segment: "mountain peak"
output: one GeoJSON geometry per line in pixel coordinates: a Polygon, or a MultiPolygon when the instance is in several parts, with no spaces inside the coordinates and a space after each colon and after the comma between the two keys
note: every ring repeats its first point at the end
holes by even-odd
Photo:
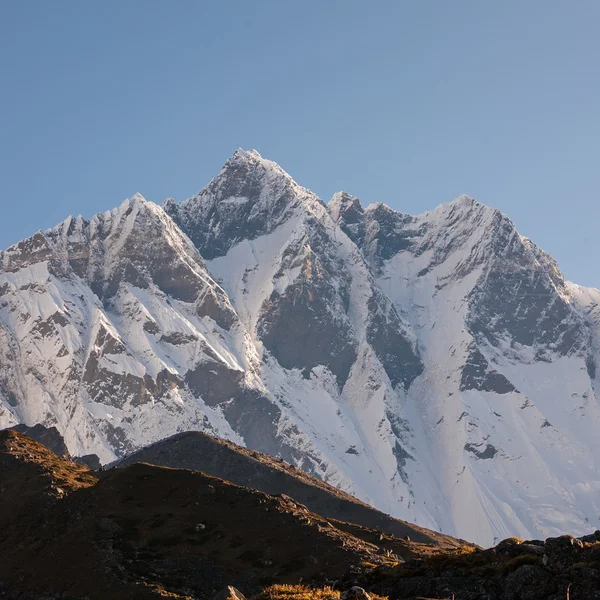
{"type": "Polygon", "coordinates": [[[255,149],[247,150],[239,147],[234,153],[225,163],[219,175],[214,179],[218,179],[223,173],[227,173],[233,170],[250,173],[263,172],[261,173],[273,172],[281,176],[284,176],[292,180],[291,176],[286,172],[275,162],[262,157],[260,153],[255,149]]]}
{"type": "Polygon", "coordinates": [[[306,213],[323,216],[326,210],[323,204],[316,195],[296,183],[293,178],[276,163],[264,158],[255,150],[238,149],[225,163],[219,174],[195,196],[179,203],[167,199],[163,205],[165,211],[189,237],[200,251],[203,257],[210,260],[227,252],[229,248],[244,239],[252,239],[272,231],[293,214],[306,213]]]}
{"type": "Polygon", "coordinates": [[[481,204],[478,202],[472,197],[466,194],[461,194],[456,198],[452,201],[449,203],[452,204],[465,205],[469,206],[481,204]]]}
{"type": "Polygon", "coordinates": [[[145,203],[146,201],[144,197],[141,193],[137,192],[133,194],[129,200],[134,203],[145,203]]]}
{"type": "Polygon", "coordinates": [[[366,207],[365,211],[369,213],[377,212],[381,212],[396,213],[401,214],[400,212],[392,208],[388,205],[382,202],[375,202],[370,204],[366,207]]]}
{"type": "Polygon", "coordinates": [[[332,197],[328,205],[342,204],[346,205],[350,204],[362,207],[360,199],[354,196],[343,190],[335,193],[332,197]]]}
{"type": "Polygon", "coordinates": [[[228,163],[251,162],[256,162],[264,160],[258,151],[254,149],[247,150],[240,147],[234,153],[226,162],[228,163]]]}
{"type": "Polygon", "coordinates": [[[490,220],[494,222],[498,219],[509,221],[508,217],[496,208],[479,202],[470,196],[463,194],[448,202],[442,203],[433,209],[416,216],[417,219],[440,219],[443,221],[449,220],[454,221],[460,214],[462,219],[490,220]]]}
{"type": "Polygon", "coordinates": [[[265,191],[268,196],[276,197],[284,190],[294,190],[293,195],[315,196],[310,192],[295,182],[292,176],[277,163],[263,157],[257,150],[245,150],[239,147],[225,163],[219,174],[195,197],[187,201],[206,196],[206,192],[218,199],[239,198],[245,197],[254,204],[265,191]]]}
{"type": "Polygon", "coordinates": [[[328,204],[328,209],[334,221],[338,221],[349,213],[353,214],[362,214],[364,210],[360,201],[357,197],[351,195],[343,190],[335,193],[328,204]]]}

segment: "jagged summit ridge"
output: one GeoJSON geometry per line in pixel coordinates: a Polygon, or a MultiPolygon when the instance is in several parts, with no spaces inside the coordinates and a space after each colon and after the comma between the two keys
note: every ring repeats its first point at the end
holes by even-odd
{"type": "Polygon", "coordinates": [[[320,200],[311,192],[300,186],[282,169],[274,162],[264,159],[255,151],[238,150],[225,164],[220,173],[197,195],[180,203],[168,200],[163,206],[176,223],[188,234],[203,256],[209,260],[225,254],[236,243],[245,239],[251,239],[271,232],[299,210],[315,215],[321,215],[326,211],[320,200]]]}
{"type": "Polygon", "coordinates": [[[416,219],[432,213],[436,214],[438,213],[443,214],[459,206],[463,210],[477,209],[487,211],[499,212],[498,209],[482,204],[472,197],[466,194],[462,194],[448,202],[442,203],[433,209],[424,212],[419,215],[410,215],[394,209],[383,202],[375,202],[368,204],[365,208],[359,198],[343,190],[334,194],[328,204],[328,206],[334,220],[337,220],[343,212],[349,209],[355,210],[359,212],[376,212],[382,210],[388,212],[409,216],[416,219]]]}
{"type": "Polygon", "coordinates": [[[259,165],[266,169],[273,169],[291,179],[291,177],[276,163],[270,160],[263,158],[257,150],[253,149],[247,150],[240,147],[234,153],[225,163],[223,170],[227,169],[228,167],[244,165],[259,165]]]}
{"type": "Polygon", "coordinates": [[[97,453],[104,462],[182,430],[202,430],[282,458],[397,517],[484,544],[512,535],[545,537],[566,531],[585,533],[599,513],[600,458],[595,441],[600,415],[595,389],[600,340],[597,292],[566,283],[555,261],[519,232],[507,216],[464,195],[419,215],[408,215],[379,203],[365,208],[347,192],[336,193],[327,206],[276,165],[253,151],[237,151],[199,195],[179,203],[169,198],[161,208],[138,195],[89,220],[72,216],[54,229],[37,233],[0,254],[0,426],[40,423],[58,427],[73,455],[97,453]]]}

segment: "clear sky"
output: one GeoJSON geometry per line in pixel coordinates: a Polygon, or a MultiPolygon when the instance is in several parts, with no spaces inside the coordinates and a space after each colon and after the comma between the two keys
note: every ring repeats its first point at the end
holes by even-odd
{"type": "Polygon", "coordinates": [[[508,214],[520,230],[557,258],[567,277],[581,284],[600,286],[600,0],[398,0],[382,1],[328,0],[126,1],[0,0],[0,249],[74,214],[92,215],[115,206],[137,191],[156,203],[168,196],[183,200],[202,188],[237,147],[254,148],[289,171],[297,181],[326,200],[342,188],[368,202],[382,201],[399,210],[416,214],[465,193],[508,214]]]}

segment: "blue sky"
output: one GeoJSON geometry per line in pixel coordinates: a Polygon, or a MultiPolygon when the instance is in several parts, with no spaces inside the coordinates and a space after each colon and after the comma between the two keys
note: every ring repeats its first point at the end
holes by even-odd
{"type": "Polygon", "coordinates": [[[569,279],[600,288],[600,115],[600,4],[597,0],[415,1],[304,0],[300,2],[274,0],[89,2],[32,0],[25,2],[0,2],[0,249],[76,213],[87,217],[116,205],[137,191],[157,203],[169,196],[183,200],[203,187],[238,146],[255,149],[283,166],[301,183],[326,200],[342,188],[368,202],[382,201],[399,210],[418,213],[466,193],[509,214],[521,232],[552,253],[569,279]]]}

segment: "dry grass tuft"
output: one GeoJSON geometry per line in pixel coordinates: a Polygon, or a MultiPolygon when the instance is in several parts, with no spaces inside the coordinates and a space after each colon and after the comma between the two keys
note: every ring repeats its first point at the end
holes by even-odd
{"type": "MultiPolygon", "coordinates": [[[[274,585],[265,589],[258,595],[254,596],[252,600],[339,600],[341,591],[332,589],[331,587],[317,588],[313,588],[301,585],[274,585]]],[[[375,600],[387,600],[387,598],[370,593],[368,594],[375,600]]]]}
{"type": "Polygon", "coordinates": [[[502,541],[505,543],[523,544],[524,540],[518,537],[511,537],[504,540],[502,541]]]}
{"type": "Polygon", "coordinates": [[[473,555],[476,551],[476,547],[464,545],[450,551],[432,556],[427,559],[426,564],[431,567],[439,569],[448,567],[449,566],[470,566],[473,562],[473,555]]]}
{"type": "Polygon", "coordinates": [[[339,600],[340,596],[340,592],[329,587],[319,588],[311,588],[307,586],[299,585],[274,585],[265,589],[258,595],[253,598],[253,600],[339,600]]]}
{"type": "Polygon", "coordinates": [[[157,594],[161,597],[182,600],[192,600],[192,596],[186,595],[181,595],[174,592],[169,592],[162,586],[160,584],[148,582],[142,582],[138,584],[138,585],[157,594]]]}

